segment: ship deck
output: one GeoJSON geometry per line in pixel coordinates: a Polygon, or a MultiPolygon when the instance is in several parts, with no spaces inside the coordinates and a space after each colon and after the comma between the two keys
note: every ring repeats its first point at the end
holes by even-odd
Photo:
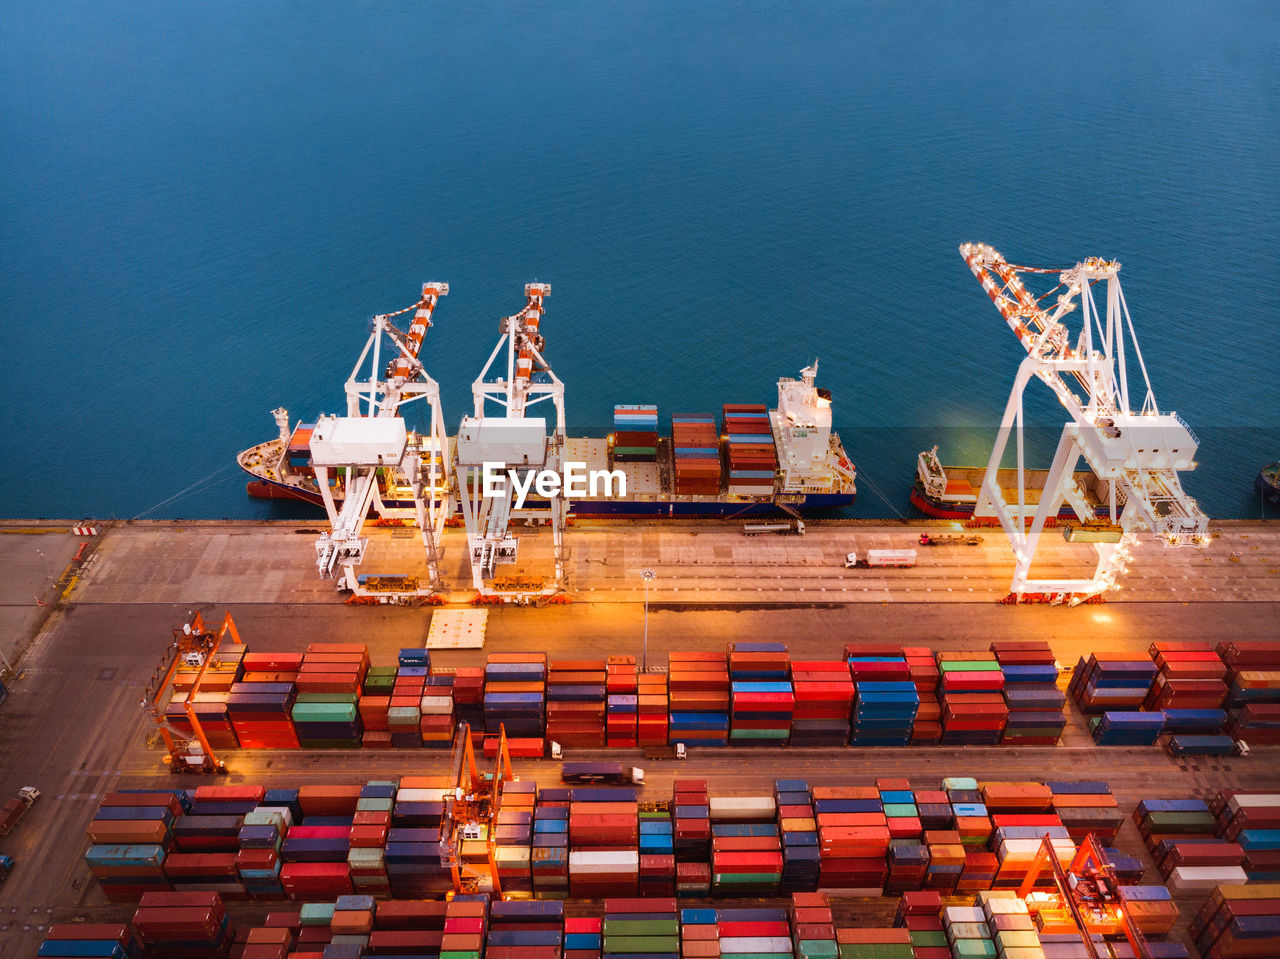
{"type": "MultiPolygon", "coordinates": [[[[958,467],[944,466],[947,482],[945,499],[957,503],[976,503],[986,471],[985,467],[958,467]]],[[[1094,507],[1104,504],[1108,486],[1089,470],[1075,472],[1075,478],[1083,491],[1087,502],[1094,507]]],[[[1034,506],[1038,504],[1049,473],[1047,470],[1026,470],[1024,495],[1026,504],[1034,506]]],[[[1017,474],[1014,469],[1002,469],[997,472],[997,482],[1006,503],[1016,504],[1018,499],[1017,474]]]]}

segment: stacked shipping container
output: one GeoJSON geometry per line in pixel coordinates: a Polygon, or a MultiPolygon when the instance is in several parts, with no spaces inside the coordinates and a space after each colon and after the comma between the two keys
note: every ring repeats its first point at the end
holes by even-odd
{"type": "Polygon", "coordinates": [[[1010,745],[1053,745],[1058,742],[1066,722],[1063,712],[1066,700],[1065,694],[1057,687],[1058,670],[1054,655],[1046,641],[1007,641],[992,643],[990,647],[1004,676],[1004,699],[1009,711],[1001,742],[1010,745]]]}
{"type": "Polygon", "coordinates": [[[656,405],[616,405],[613,412],[612,457],[615,462],[651,462],[656,460],[658,432],[658,413],[656,405]]]}
{"type": "Polygon", "coordinates": [[[673,652],[669,656],[668,688],[669,706],[669,739],[671,744],[683,743],[687,745],[726,746],[729,740],[730,683],[727,656],[721,653],[673,652]]]}
{"type": "Polygon", "coordinates": [[[936,657],[941,678],[943,745],[993,745],[1001,742],[1009,711],[1003,693],[1005,682],[1003,673],[993,654],[972,652],[937,652],[936,657]]]}
{"type": "Polygon", "coordinates": [[[718,495],[721,485],[721,464],[719,448],[719,437],[714,414],[674,414],[672,418],[673,476],[673,491],[678,495],[718,495]]]}
{"type": "Polygon", "coordinates": [[[724,461],[727,474],[727,492],[732,495],[759,497],[767,497],[773,494],[777,466],[776,449],[766,408],[762,405],[744,405],[724,404],[723,417],[725,438],[724,461]]]}
{"type": "Polygon", "coordinates": [[[729,643],[728,662],[731,684],[731,711],[730,740],[737,744],[775,746],[789,742],[795,705],[795,699],[790,679],[790,662],[785,645],[778,643],[756,642],[729,643]]]}

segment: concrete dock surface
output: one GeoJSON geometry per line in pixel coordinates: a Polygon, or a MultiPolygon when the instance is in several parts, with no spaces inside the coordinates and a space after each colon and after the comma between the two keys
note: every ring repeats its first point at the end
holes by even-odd
{"type": "MultiPolygon", "coordinates": [[[[673,649],[722,650],[729,640],[785,641],[793,658],[838,658],[846,642],[889,642],[945,649],[985,649],[992,640],[1046,639],[1065,667],[1092,650],[1131,650],[1144,656],[1151,640],[1275,639],[1280,630],[1280,525],[1227,522],[1208,550],[1169,550],[1144,541],[1121,590],[1105,604],[1072,608],[998,605],[1008,589],[1013,557],[999,530],[984,530],[982,545],[919,548],[920,564],[907,570],[844,570],[842,557],[851,549],[912,547],[921,530],[948,532],[951,525],[811,524],[805,537],[744,537],[738,524],[586,524],[566,533],[572,606],[490,609],[485,649],[433,653],[443,666],[480,665],[489,651],[541,650],[551,658],[596,658],[627,652],[660,667],[673,649]],[[643,567],[656,572],[648,592],[648,641],[644,643],[643,567]]],[[[393,664],[399,647],[424,645],[432,608],[348,606],[314,567],[315,524],[143,523],[107,527],[92,537],[76,536],[70,524],[0,523],[0,649],[17,668],[0,715],[0,798],[35,784],[44,797],[0,847],[18,863],[0,892],[0,955],[33,955],[49,922],[129,918],[131,907],[106,903],[83,862],[85,829],[104,793],[120,788],[191,786],[210,780],[169,774],[139,701],[170,636],[197,609],[212,623],[229,610],[251,651],[285,650],[323,641],[368,643],[374,664],[393,664]]],[[[1081,714],[1070,703],[1064,743],[1055,748],[954,748],[771,750],[693,749],[687,762],[649,761],[645,798],[668,798],[672,778],[707,778],[715,794],[769,791],[777,778],[804,778],[812,784],[868,784],[881,776],[907,776],[924,789],[953,774],[990,779],[1090,778],[1108,781],[1127,815],[1141,798],[1211,797],[1220,788],[1280,789],[1280,747],[1259,747],[1247,758],[1175,760],[1158,748],[1094,747],[1081,714]]],[[[448,751],[421,750],[348,752],[241,751],[226,755],[231,781],[281,785],[357,782],[441,770],[448,751]]],[[[422,568],[420,540],[409,530],[371,529],[367,572],[415,573],[422,568]]],[[[1092,551],[1046,533],[1047,572],[1087,575],[1092,551]]],[[[462,531],[448,530],[445,545],[445,578],[467,597],[462,531]]],[[[883,923],[892,914],[892,900],[842,903],[838,909],[883,923]]],[[[1117,845],[1148,864],[1148,881],[1159,879],[1134,825],[1126,823],[1117,845]]],[[[556,782],[554,763],[517,759],[518,776],[556,782]]],[[[532,532],[522,548],[535,561],[551,538],[545,530],[532,532]]],[[[1180,938],[1204,894],[1181,897],[1180,938]]],[[[233,904],[233,914],[245,920],[265,914],[265,904],[233,904]]],[[[641,754],[611,750],[610,758],[637,759],[641,754]]]]}

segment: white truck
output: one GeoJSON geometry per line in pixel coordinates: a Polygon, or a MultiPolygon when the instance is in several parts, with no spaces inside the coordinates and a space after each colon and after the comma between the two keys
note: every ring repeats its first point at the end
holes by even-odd
{"type": "Polygon", "coordinates": [[[743,528],[743,534],[747,536],[770,534],[788,534],[805,535],[805,524],[800,520],[769,523],[746,524],[743,528]]]}
{"type": "Polygon", "coordinates": [[[874,549],[866,551],[864,558],[860,558],[856,551],[847,554],[845,562],[845,568],[907,568],[915,566],[917,561],[917,552],[912,549],[874,549]]]}

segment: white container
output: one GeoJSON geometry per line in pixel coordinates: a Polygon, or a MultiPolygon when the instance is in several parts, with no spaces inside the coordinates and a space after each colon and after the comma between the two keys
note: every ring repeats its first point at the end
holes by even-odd
{"type": "Polygon", "coordinates": [[[709,815],[712,820],[748,820],[761,818],[772,819],[776,813],[776,805],[773,796],[763,796],[761,797],[713,797],[709,799],[709,815]]]}
{"type": "Polygon", "coordinates": [[[442,802],[447,790],[440,788],[403,788],[398,790],[395,798],[397,802],[442,802]]]}
{"type": "Polygon", "coordinates": [[[1200,867],[1182,866],[1174,869],[1168,881],[1169,888],[1180,891],[1187,890],[1211,889],[1220,884],[1244,884],[1248,882],[1248,875],[1240,866],[1210,866],[1200,867]]]}
{"type": "Polygon", "coordinates": [[[794,948],[790,937],[727,937],[719,939],[719,946],[721,954],[790,953],[794,948]]]}
{"type": "Polygon", "coordinates": [[[446,696],[423,696],[419,706],[421,714],[434,715],[450,715],[453,711],[453,698],[446,696]]]}

